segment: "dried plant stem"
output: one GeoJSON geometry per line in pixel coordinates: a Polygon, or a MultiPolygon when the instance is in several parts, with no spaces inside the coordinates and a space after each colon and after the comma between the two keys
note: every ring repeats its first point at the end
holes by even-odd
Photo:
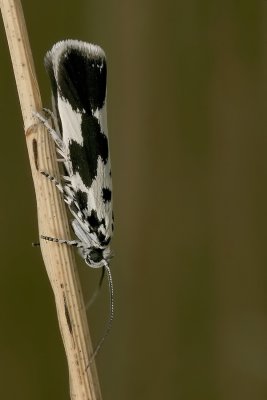
{"type": "MultiPolygon", "coordinates": [[[[36,78],[35,72],[21,4],[19,0],[0,0],[0,4],[11,56],[23,118],[27,145],[36,195],[38,216],[39,233],[65,239],[70,238],[69,227],[65,208],[62,198],[54,185],[40,174],[40,170],[48,171],[54,176],[58,177],[59,175],[55,152],[55,147],[44,127],[34,119],[32,112],[41,109],[41,100],[36,78]]],[[[50,242],[41,241],[41,250],[48,275],[54,293],[59,323],[67,358],[69,370],[71,399],[80,400],[101,400],[101,394],[95,364],[91,363],[87,369],[92,350],[84,303],[72,249],[68,246],[60,245],[50,242]]]]}

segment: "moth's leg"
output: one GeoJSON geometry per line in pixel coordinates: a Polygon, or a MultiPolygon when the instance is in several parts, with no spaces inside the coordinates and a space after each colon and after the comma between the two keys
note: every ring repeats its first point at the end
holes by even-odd
{"type": "Polygon", "coordinates": [[[56,126],[57,122],[56,123],[56,118],[54,114],[51,110],[46,108],[42,108],[43,112],[44,112],[49,115],[49,116],[52,120],[53,121],[53,125],[56,126]]]}
{"type": "Polygon", "coordinates": [[[82,243],[78,241],[74,240],[61,239],[48,236],[41,235],[41,239],[54,242],[61,244],[66,244],[70,246],[73,246],[79,248],[84,247],[82,243]]]}
{"type": "Polygon", "coordinates": [[[46,177],[48,179],[55,184],[55,185],[59,190],[59,191],[65,195],[67,195],[67,194],[64,189],[64,188],[60,182],[58,182],[56,178],[44,171],[40,171],[40,173],[46,177]]]}
{"type": "MultiPolygon", "coordinates": [[[[70,187],[66,186],[65,187],[53,176],[44,171],[40,171],[42,175],[43,175],[53,183],[63,195],[64,200],[70,207],[71,203],[74,207],[75,204],[77,207],[77,204],[74,200],[73,194],[72,193],[70,187]]],[[[78,207],[77,208],[78,210],[78,207]]]]}
{"type": "MultiPolygon", "coordinates": [[[[63,142],[59,134],[52,128],[47,119],[38,112],[33,112],[33,114],[46,128],[48,132],[57,145],[60,150],[61,148],[62,152],[64,148],[63,142]]],[[[50,111],[49,115],[51,113],[50,111]]],[[[46,109],[45,111],[47,112],[46,109]]],[[[53,116],[52,118],[54,118],[53,116]]]]}

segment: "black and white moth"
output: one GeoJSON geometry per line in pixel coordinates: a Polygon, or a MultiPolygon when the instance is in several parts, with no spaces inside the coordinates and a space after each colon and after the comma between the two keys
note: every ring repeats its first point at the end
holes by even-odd
{"type": "Polygon", "coordinates": [[[41,173],[53,182],[62,193],[73,218],[71,225],[78,240],[69,240],[41,235],[42,239],[48,240],[77,247],[86,264],[93,268],[102,268],[107,274],[110,292],[110,316],[106,332],[95,350],[95,356],[110,328],[113,317],[113,288],[111,272],[109,265],[111,257],[110,242],[113,232],[112,191],[112,185],[106,114],[106,83],[107,71],[105,53],[99,46],[75,40],[65,40],[55,44],[45,57],[45,65],[50,78],[52,90],[53,113],[52,113],[55,129],[51,128],[45,118],[39,113],[35,114],[45,125],[56,144],[57,151],[64,165],[64,173],[61,184],[47,172],[41,173]]]}

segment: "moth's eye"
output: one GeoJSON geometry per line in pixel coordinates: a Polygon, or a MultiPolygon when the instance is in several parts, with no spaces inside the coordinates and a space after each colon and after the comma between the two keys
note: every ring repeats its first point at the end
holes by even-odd
{"type": "Polygon", "coordinates": [[[103,258],[103,250],[101,249],[94,248],[90,253],[89,255],[90,259],[91,260],[96,263],[100,262],[103,258]]]}

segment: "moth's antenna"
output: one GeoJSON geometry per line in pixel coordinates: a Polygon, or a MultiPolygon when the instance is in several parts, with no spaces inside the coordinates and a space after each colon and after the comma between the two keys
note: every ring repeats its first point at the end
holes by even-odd
{"type": "Polygon", "coordinates": [[[108,334],[111,329],[112,323],[114,316],[114,293],[112,277],[111,273],[110,268],[107,262],[105,261],[104,267],[107,274],[109,287],[109,291],[110,311],[109,318],[104,335],[102,337],[96,347],[90,359],[89,364],[86,369],[87,369],[92,362],[95,358],[103,343],[108,334]]]}

